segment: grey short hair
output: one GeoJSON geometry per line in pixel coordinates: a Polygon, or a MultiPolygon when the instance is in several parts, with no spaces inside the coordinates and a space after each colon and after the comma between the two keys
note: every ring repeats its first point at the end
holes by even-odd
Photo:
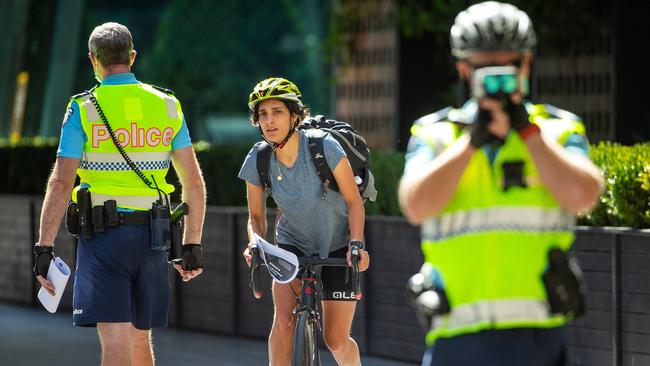
{"type": "Polygon", "coordinates": [[[130,55],[133,48],[133,42],[132,35],[126,26],[113,22],[108,22],[94,28],[88,40],[88,46],[90,53],[91,51],[104,67],[121,64],[130,65],[130,55]]]}

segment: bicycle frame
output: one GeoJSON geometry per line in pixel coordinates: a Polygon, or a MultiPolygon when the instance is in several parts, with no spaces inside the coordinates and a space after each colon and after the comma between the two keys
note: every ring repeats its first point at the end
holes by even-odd
{"type": "MultiPolygon", "coordinates": [[[[326,266],[337,266],[348,267],[347,259],[343,258],[315,258],[303,257],[298,260],[303,272],[300,297],[296,299],[296,307],[292,313],[297,320],[294,342],[292,366],[320,366],[320,358],[318,345],[319,335],[321,331],[320,320],[320,292],[316,285],[318,281],[318,268],[326,266]]],[[[259,268],[263,263],[260,257],[259,249],[255,245],[251,249],[252,258],[250,276],[250,286],[256,298],[260,298],[262,294],[260,288],[259,268]]],[[[352,247],[352,275],[350,279],[354,285],[354,291],[356,299],[361,299],[358,264],[360,257],[357,247],[352,247]]]]}
{"type": "MultiPolygon", "coordinates": [[[[303,272],[300,299],[296,299],[296,307],[292,313],[297,320],[295,335],[292,366],[320,366],[320,359],[318,343],[320,332],[322,334],[320,318],[320,303],[321,299],[320,292],[316,285],[319,280],[318,275],[318,268],[326,266],[337,266],[348,267],[346,259],[342,258],[300,258],[301,265],[303,272]]],[[[358,293],[358,270],[357,261],[354,261],[353,279],[355,286],[355,294],[358,293]]]]}

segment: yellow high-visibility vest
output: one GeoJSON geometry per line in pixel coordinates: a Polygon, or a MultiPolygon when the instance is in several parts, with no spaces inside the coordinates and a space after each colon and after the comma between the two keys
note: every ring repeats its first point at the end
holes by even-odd
{"type": "MultiPolygon", "coordinates": [[[[172,141],[182,126],[183,116],[180,104],[176,98],[147,84],[101,85],[91,91],[97,100],[120,144],[131,159],[150,181],[157,183],[159,189],[166,195],[174,191],[174,186],[166,182],[165,177],[171,162],[172,141]]],[[[129,166],[120,154],[89,95],[83,93],[71,99],[79,104],[81,124],[87,137],[80,165],[77,171],[82,186],[89,186],[93,206],[102,205],[107,200],[116,200],[118,207],[140,210],[148,210],[159,197],[158,191],[147,186],[129,166]]],[[[72,200],[76,200],[76,193],[79,187],[75,187],[72,200]]]]}
{"type": "MultiPolygon", "coordinates": [[[[563,325],[567,319],[563,316],[550,313],[542,278],[547,265],[548,251],[555,246],[567,251],[574,240],[573,229],[576,217],[561,208],[549,191],[542,183],[537,169],[524,142],[517,133],[510,133],[491,164],[485,151],[479,148],[473,155],[450,202],[440,214],[422,224],[422,248],[425,259],[443,285],[452,311],[436,318],[426,338],[428,344],[433,344],[440,337],[446,338],[488,329],[500,329],[530,327],[553,327],[563,325]],[[523,163],[523,177],[526,187],[514,186],[504,190],[504,164],[514,162],[523,163]]],[[[561,143],[571,134],[585,134],[581,121],[552,116],[544,105],[527,105],[531,122],[539,125],[543,133],[561,143]]],[[[452,144],[463,133],[458,124],[448,121],[413,125],[411,132],[438,152],[452,144]]]]}

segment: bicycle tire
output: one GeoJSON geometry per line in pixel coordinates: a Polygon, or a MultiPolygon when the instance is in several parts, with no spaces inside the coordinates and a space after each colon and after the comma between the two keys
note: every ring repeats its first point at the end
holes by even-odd
{"type": "Polygon", "coordinates": [[[298,319],[294,340],[294,349],[292,366],[320,366],[320,358],[318,344],[318,329],[315,319],[311,318],[307,312],[302,312],[298,319]]]}

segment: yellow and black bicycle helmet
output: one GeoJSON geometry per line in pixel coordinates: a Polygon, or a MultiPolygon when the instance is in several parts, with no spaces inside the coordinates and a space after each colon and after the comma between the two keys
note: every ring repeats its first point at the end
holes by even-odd
{"type": "Polygon", "coordinates": [[[277,77],[271,77],[273,78],[268,78],[258,83],[250,94],[248,104],[250,111],[254,111],[256,105],[263,101],[270,99],[278,99],[295,102],[297,103],[299,107],[304,107],[301,100],[302,96],[301,93],[297,86],[292,82],[286,79],[277,77]]]}

